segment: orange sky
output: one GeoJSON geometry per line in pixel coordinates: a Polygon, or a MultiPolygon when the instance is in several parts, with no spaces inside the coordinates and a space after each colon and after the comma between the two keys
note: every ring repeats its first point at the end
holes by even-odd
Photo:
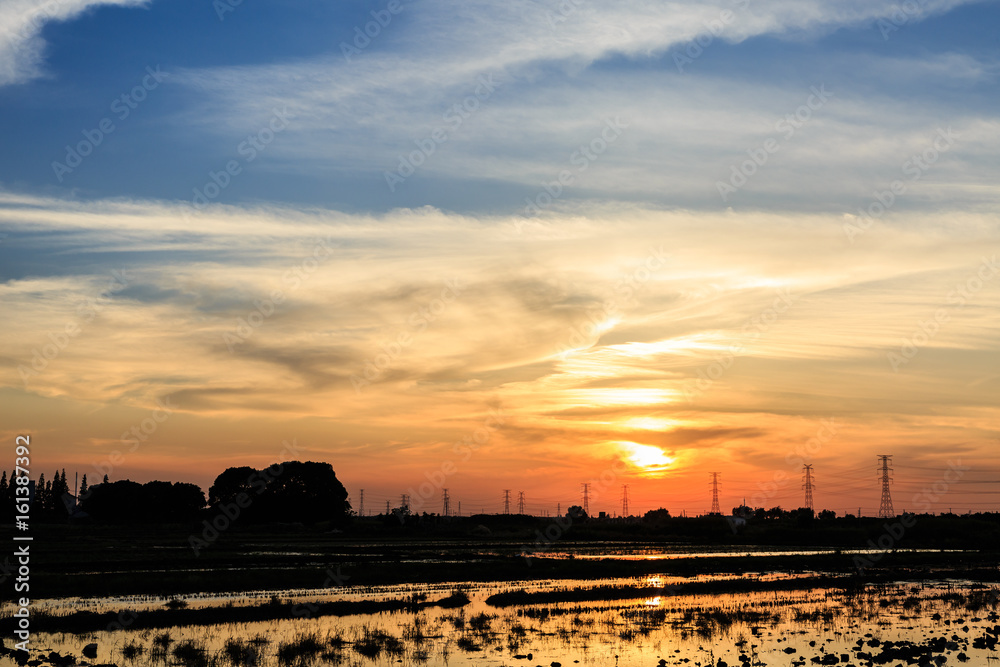
{"type": "Polygon", "coordinates": [[[844,232],[851,216],[663,211],[621,205],[547,214],[526,224],[519,218],[459,216],[430,209],[397,211],[377,218],[326,211],[222,208],[199,214],[194,227],[169,205],[155,202],[81,202],[7,197],[0,219],[100,246],[119,262],[95,261],[84,275],[29,277],[0,285],[6,312],[18,313],[3,326],[3,438],[32,433],[35,465],[48,475],[56,465],[94,477],[186,480],[206,486],[228,465],[264,465],[278,459],[284,442],[295,442],[301,459],[330,461],[358,505],[359,489],[366,488],[366,510],[378,509],[429,479],[426,509],[439,511],[441,486],[467,511],[500,509],[503,489],[525,493],[528,510],[539,513],[580,502],[581,482],[593,482],[592,510],[620,511],[621,486],[628,483],[633,512],[662,506],[695,514],[710,507],[708,471],[721,471],[723,509],[739,504],[801,505],[801,464],[814,464],[817,507],[877,511],[876,454],[894,454],[896,509],[916,507],[920,490],[943,479],[951,461],[973,466],[928,508],[934,511],[996,507],[995,485],[969,482],[996,479],[1000,279],[990,271],[997,230],[989,215],[949,215],[947,235],[938,216],[892,215],[852,243],[844,232]],[[49,361],[31,358],[75,327],[49,361]]]}

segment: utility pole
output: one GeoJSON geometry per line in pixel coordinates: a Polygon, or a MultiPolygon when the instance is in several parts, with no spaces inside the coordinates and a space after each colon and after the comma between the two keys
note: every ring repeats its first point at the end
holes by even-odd
{"type": "Polygon", "coordinates": [[[518,491],[518,515],[525,515],[524,500],[525,500],[523,491],[518,491]]]}
{"type": "Polygon", "coordinates": [[[717,472],[711,472],[710,474],[712,478],[712,508],[709,514],[720,515],[721,511],[719,501],[718,491],[719,473],[717,472]]]}
{"type": "Polygon", "coordinates": [[[444,488],[446,489],[442,489],[443,497],[442,495],[443,503],[443,516],[450,516],[450,505],[449,507],[450,499],[448,489],[444,488]]]}
{"type": "Polygon", "coordinates": [[[590,515],[589,508],[589,495],[590,483],[582,483],[583,509],[584,513],[588,516],[590,515]]]}
{"type": "Polygon", "coordinates": [[[813,497],[812,464],[805,464],[803,467],[805,478],[804,476],[805,501],[804,507],[810,509],[814,509],[813,497]]]}
{"type": "Polygon", "coordinates": [[[628,493],[629,485],[626,484],[622,486],[622,517],[629,517],[629,502],[628,493]]]}
{"type": "Polygon", "coordinates": [[[880,469],[882,489],[881,502],[878,516],[881,518],[894,518],[895,514],[893,508],[889,487],[892,480],[889,474],[892,469],[889,465],[891,461],[891,455],[877,455],[881,463],[880,469]]]}
{"type": "Polygon", "coordinates": [[[504,507],[503,514],[510,514],[510,490],[504,490],[504,507]]]}

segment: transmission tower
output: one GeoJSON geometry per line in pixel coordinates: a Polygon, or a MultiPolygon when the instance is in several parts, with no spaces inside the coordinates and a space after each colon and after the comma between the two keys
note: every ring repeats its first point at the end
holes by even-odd
{"type": "Polygon", "coordinates": [[[504,507],[503,514],[510,514],[510,490],[504,490],[504,507]]]}
{"type": "Polygon", "coordinates": [[[410,499],[409,494],[401,494],[401,509],[408,509],[410,504],[410,499]]]}
{"type": "Polygon", "coordinates": [[[518,491],[518,515],[525,515],[524,500],[525,500],[523,491],[518,491]]]}
{"type": "Polygon", "coordinates": [[[889,474],[892,469],[888,466],[891,461],[891,455],[877,455],[881,463],[879,470],[881,474],[882,491],[880,508],[878,513],[879,518],[894,518],[895,514],[893,508],[889,487],[892,480],[889,474]]]}
{"type": "Polygon", "coordinates": [[[443,516],[450,516],[450,498],[449,493],[447,488],[443,489],[442,490],[443,512],[443,516]]]}
{"type": "Polygon", "coordinates": [[[390,501],[387,500],[386,503],[386,515],[389,515],[391,511],[390,508],[390,501]]]}
{"type": "Polygon", "coordinates": [[[589,508],[589,497],[590,483],[583,483],[582,486],[583,508],[584,513],[588,516],[590,515],[589,508]]]}
{"type": "Polygon", "coordinates": [[[629,516],[629,504],[628,491],[629,487],[627,484],[622,486],[622,516],[625,517],[629,516]]]}
{"type": "Polygon", "coordinates": [[[561,509],[561,503],[557,503],[557,516],[562,516],[561,509]]]}
{"type": "Polygon", "coordinates": [[[804,507],[810,509],[814,509],[813,496],[812,464],[805,464],[803,468],[804,474],[804,483],[803,487],[805,490],[805,502],[804,507]]]}
{"type": "Polygon", "coordinates": [[[713,472],[708,474],[710,474],[712,478],[712,508],[709,514],[719,515],[721,512],[719,501],[718,491],[719,473],[717,472],[713,472]]]}
{"type": "Polygon", "coordinates": [[[360,499],[359,516],[364,516],[364,489],[360,489],[360,499]]]}

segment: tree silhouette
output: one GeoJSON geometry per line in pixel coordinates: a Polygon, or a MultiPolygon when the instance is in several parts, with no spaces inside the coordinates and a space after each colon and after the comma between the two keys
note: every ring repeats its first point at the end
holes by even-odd
{"type": "Polygon", "coordinates": [[[213,506],[223,503],[227,504],[236,502],[238,497],[241,493],[250,496],[254,493],[253,482],[260,473],[256,469],[246,466],[227,469],[217,477],[209,490],[209,504],[213,506]]]}
{"type": "Polygon", "coordinates": [[[204,493],[197,485],[186,483],[175,483],[156,481],[141,484],[127,480],[120,480],[115,482],[96,485],[90,488],[87,497],[82,499],[80,508],[96,521],[115,523],[131,523],[136,522],[155,523],[183,522],[193,520],[205,505],[204,493]]]}
{"type": "Polygon", "coordinates": [[[338,525],[345,522],[351,509],[347,499],[348,494],[329,463],[290,461],[259,470],[247,467],[229,468],[217,477],[208,495],[213,506],[235,504],[241,508],[241,520],[249,522],[312,522],[329,521],[338,525]]]}

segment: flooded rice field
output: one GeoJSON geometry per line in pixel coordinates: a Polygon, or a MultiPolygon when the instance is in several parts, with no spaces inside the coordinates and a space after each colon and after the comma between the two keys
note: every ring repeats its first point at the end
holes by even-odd
{"type": "Polygon", "coordinates": [[[444,584],[338,588],[321,591],[263,591],[251,596],[191,596],[170,600],[156,598],[40,601],[36,611],[56,616],[85,608],[95,611],[218,606],[220,623],[188,626],[132,629],[128,612],[120,617],[121,628],[85,633],[37,634],[33,645],[53,664],[68,653],[91,664],[113,664],[122,667],[233,667],[291,665],[451,665],[504,666],[603,665],[638,666],[869,665],[997,664],[998,588],[965,581],[907,582],[859,587],[745,593],[683,594],[677,578],[655,576],[626,579],[490,583],[454,582],[444,584]],[[316,617],[316,604],[326,600],[437,600],[457,592],[464,602],[453,608],[419,606],[391,612],[316,617]],[[227,605],[272,604],[288,612],[281,618],[259,622],[225,622],[227,605]],[[609,599],[601,593],[619,586],[633,586],[647,594],[629,599],[609,599]],[[534,594],[531,604],[517,604],[501,594],[524,590],[534,594]],[[575,602],[544,602],[545,594],[579,593],[575,602]]]}

